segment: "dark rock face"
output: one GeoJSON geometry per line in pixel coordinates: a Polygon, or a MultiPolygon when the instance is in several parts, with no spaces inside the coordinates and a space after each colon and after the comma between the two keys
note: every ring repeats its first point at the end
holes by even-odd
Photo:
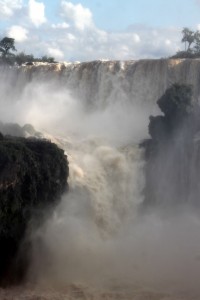
{"type": "Polygon", "coordinates": [[[4,137],[1,133],[0,138],[0,259],[0,282],[12,282],[17,281],[22,278],[27,267],[28,259],[27,249],[23,249],[21,258],[17,262],[17,255],[20,249],[21,242],[24,238],[28,225],[31,220],[35,220],[39,221],[41,218],[41,212],[48,206],[55,204],[59,200],[61,196],[67,189],[68,166],[66,157],[63,150],[59,149],[55,144],[45,140],[38,140],[34,138],[28,138],[4,137]]]}
{"type": "Polygon", "coordinates": [[[200,192],[199,182],[200,170],[200,140],[198,137],[200,130],[200,111],[198,103],[192,103],[192,87],[187,85],[181,85],[175,84],[166,90],[165,94],[156,102],[163,113],[163,116],[150,117],[149,132],[151,139],[145,141],[141,144],[145,148],[146,164],[146,181],[144,206],[148,207],[155,206],[174,209],[184,205],[194,207],[200,206],[199,198],[200,192]]]}
{"type": "Polygon", "coordinates": [[[22,128],[19,124],[15,123],[4,123],[0,121],[0,132],[4,135],[16,136],[21,137],[35,136],[36,137],[42,137],[42,135],[39,131],[38,133],[31,124],[25,124],[22,128]]]}

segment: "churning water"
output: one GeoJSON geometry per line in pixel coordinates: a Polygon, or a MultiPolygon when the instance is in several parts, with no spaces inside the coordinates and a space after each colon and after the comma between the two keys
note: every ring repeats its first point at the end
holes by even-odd
{"type": "Polygon", "coordinates": [[[32,243],[32,261],[27,277],[27,286],[0,291],[1,299],[118,299],[194,299],[198,299],[200,271],[200,220],[198,215],[185,210],[174,213],[161,214],[159,210],[146,214],[141,214],[139,209],[142,202],[145,183],[144,173],[145,163],[142,149],[137,145],[148,136],[148,118],[150,114],[157,113],[156,101],[172,82],[191,83],[195,84],[195,96],[198,96],[198,62],[174,61],[158,61],[122,62],[95,62],[78,64],[25,66],[14,71],[2,72],[0,82],[0,100],[1,106],[0,119],[4,122],[32,123],[47,138],[55,142],[67,152],[70,167],[69,190],[52,213],[48,212],[43,225],[32,230],[29,237],[32,243]]]}

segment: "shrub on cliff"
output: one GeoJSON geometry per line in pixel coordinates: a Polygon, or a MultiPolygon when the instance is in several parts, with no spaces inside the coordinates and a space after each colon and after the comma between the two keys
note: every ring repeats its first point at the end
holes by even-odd
{"type": "Polygon", "coordinates": [[[25,272],[27,261],[25,260],[16,265],[16,259],[20,244],[24,238],[27,227],[31,219],[35,219],[40,218],[40,213],[46,206],[54,204],[58,201],[62,194],[67,188],[68,167],[66,158],[63,151],[54,144],[48,141],[44,140],[29,139],[12,137],[4,137],[1,133],[0,138],[0,246],[0,281],[18,280],[25,272]]]}

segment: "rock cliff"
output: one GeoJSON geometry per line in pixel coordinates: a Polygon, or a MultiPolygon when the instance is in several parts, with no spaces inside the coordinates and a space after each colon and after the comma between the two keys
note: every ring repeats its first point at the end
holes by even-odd
{"type": "Polygon", "coordinates": [[[144,205],[153,209],[157,206],[161,208],[174,210],[189,207],[192,209],[200,206],[199,199],[200,190],[199,185],[200,166],[199,162],[200,154],[200,144],[199,140],[200,124],[200,108],[198,103],[192,103],[192,87],[187,85],[180,85],[176,84],[171,86],[157,102],[163,114],[159,116],[150,116],[149,131],[151,138],[142,143],[145,149],[146,159],[145,176],[146,174],[145,195],[144,205]]]}
{"type": "Polygon", "coordinates": [[[32,221],[36,223],[41,221],[44,210],[55,205],[62,195],[67,189],[68,165],[64,151],[60,149],[54,144],[46,140],[40,140],[33,138],[8,137],[1,134],[0,137],[0,246],[0,282],[4,283],[17,281],[22,279],[28,263],[28,245],[21,247],[26,232],[32,221]]]}

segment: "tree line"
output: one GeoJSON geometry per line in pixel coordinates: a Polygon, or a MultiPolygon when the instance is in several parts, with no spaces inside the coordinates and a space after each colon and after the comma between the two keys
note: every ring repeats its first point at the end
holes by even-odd
{"type": "Polygon", "coordinates": [[[23,52],[20,52],[16,54],[13,52],[17,52],[17,50],[15,46],[15,38],[5,37],[4,38],[0,40],[0,64],[4,64],[13,65],[15,64],[20,65],[25,64],[23,63],[31,64],[34,62],[42,62],[55,63],[55,61],[54,57],[49,56],[45,55],[40,58],[37,58],[32,55],[34,54],[27,54],[23,52]]]}

